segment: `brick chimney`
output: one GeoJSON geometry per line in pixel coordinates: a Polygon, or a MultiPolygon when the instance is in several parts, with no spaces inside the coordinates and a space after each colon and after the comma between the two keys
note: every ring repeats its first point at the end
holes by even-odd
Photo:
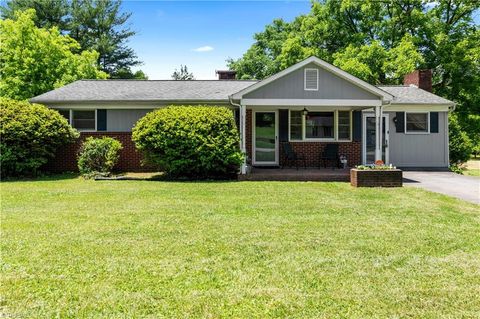
{"type": "Polygon", "coordinates": [[[218,80],[235,80],[236,78],[236,71],[232,70],[216,70],[216,74],[218,75],[218,80]]]}
{"type": "Polygon", "coordinates": [[[416,70],[404,76],[404,85],[412,85],[412,84],[420,88],[429,92],[432,92],[432,70],[430,69],[426,69],[424,70],[416,70]]]}

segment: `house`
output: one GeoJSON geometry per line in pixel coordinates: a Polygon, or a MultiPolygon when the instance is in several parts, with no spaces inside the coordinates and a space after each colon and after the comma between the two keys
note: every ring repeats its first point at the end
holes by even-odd
{"type": "MultiPolygon", "coordinates": [[[[237,116],[241,138],[241,149],[246,153],[253,166],[281,166],[284,161],[281,150],[283,143],[289,143],[294,151],[305,156],[308,166],[318,166],[320,153],[328,143],[339,144],[339,154],[346,156],[349,166],[373,163],[380,159],[387,164],[408,168],[447,168],[449,163],[448,132],[448,112],[453,109],[454,103],[431,93],[432,77],[430,70],[419,70],[407,75],[403,85],[393,86],[374,86],[316,57],[311,57],[261,81],[245,81],[235,80],[232,71],[216,71],[221,80],[168,81],[126,80],[81,80],[33,98],[31,102],[40,103],[56,109],[70,121],[71,125],[81,131],[81,137],[106,135],[118,138],[124,145],[120,161],[120,169],[131,170],[140,169],[141,156],[137,153],[131,140],[131,130],[135,123],[149,111],[169,105],[219,105],[231,107],[237,116]]],[[[78,144],[61,150],[52,165],[53,170],[76,169],[75,154],[78,144]]],[[[242,173],[246,173],[246,166],[242,165],[242,173]]]]}

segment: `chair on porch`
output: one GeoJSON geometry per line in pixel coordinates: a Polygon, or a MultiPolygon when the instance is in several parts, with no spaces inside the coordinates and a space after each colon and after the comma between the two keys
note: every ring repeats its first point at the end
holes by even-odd
{"type": "Polygon", "coordinates": [[[332,169],[336,168],[335,167],[339,168],[340,166],[339,149],[339,145],[337,144],[327,144],[324,149],[322,153],[320,155],[320,167],[323,163],[324,168],[326,168],[329,161],[333,163],[332,169]]]}
{"type": "Polygon", "coordinates": [[[286,142],[287,143],[283,143],[283,151],[285,158],[285,160],[284,164],[286,165],[282,165],[282,169],[289,164],[290,164],[290,168],[292,163],[296,165],[297,170],[298,170],[300,161],[303,161],[303,165],[306,170],[306,161],[305,157],[300,155],[292,149],[290,143],[286,142]]]}

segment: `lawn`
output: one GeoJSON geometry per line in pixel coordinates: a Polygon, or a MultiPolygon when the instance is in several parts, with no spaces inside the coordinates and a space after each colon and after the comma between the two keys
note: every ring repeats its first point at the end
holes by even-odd
{"type": "Polygon", "coordinates": [[[464,170],[463,173],[465,175],[480,177],[480,159],[473,159],[469,161],[468,161],[464,170]]]}
{"type": "Polygon", "coordinates": [[[392,189],[355,189],[345,183],[260,182],[209,182],[187,183],[135,181],[87,181],[67,176],[63,178],[1,183],[2,206],[1,217],[1,249],[2,253],[0,317],[25,318],[199,318],[404,318],[479,318],[480,312],[480,206],[414,188],[392,189]]]}

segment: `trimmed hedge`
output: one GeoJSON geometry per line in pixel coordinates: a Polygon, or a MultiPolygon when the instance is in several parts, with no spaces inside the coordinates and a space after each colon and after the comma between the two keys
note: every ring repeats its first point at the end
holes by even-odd
{"type": "Polygon", "coordinates": [[[2,177],[15,176],[36,175],[43,164],[46,164],[50,158],[53,158],[58,147],[74,141],[79,135],[77,131],[70,126],[67,120],[56,111],[39,104],[33,104],[23,101],[17,101],[5,98],[0,98],[0,161],[2,177]]]}
{"type": "Polygon", "coordinates": [[[80,173],[86,177],[90,177],[98,175],[109,175],[119,159],[119,153],[122,148],[122,143],[112,137],[104,137],[100,138],[88,137],[83,143],[80,149],[78,157],[78,165],[80,173]]]}
{"type": "Polygon", "coordinates": [[[171,106],[148,113],[144,118],[139,120],[133,129],[132,138],[137,148],[142,152],[147,163],[157,167],[172,177],[182,177],[198,179],[214,178],[227,178],[236,176],[243,158],[239,148],[239,136],[232,111],[226,107],[212,106],[171,106]]]}

